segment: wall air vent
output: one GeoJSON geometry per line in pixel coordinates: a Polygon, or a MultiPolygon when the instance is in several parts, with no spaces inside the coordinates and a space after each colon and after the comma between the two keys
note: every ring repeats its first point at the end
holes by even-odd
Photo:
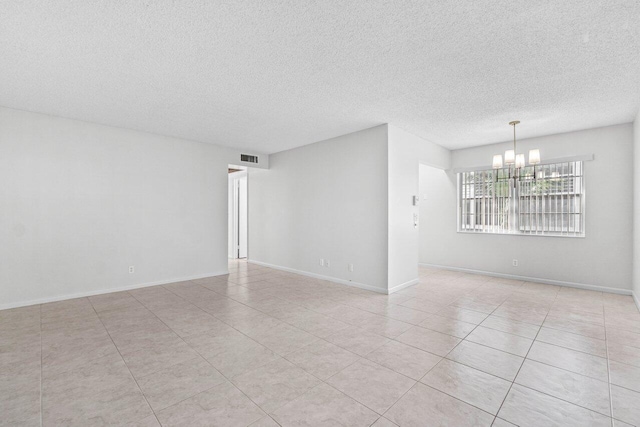
{"type": "Polygon", "coordinates": [[[241,161],[245,162],[254,163],[258,163],[258,156],[253,155],[241,154],[241,161]]]}

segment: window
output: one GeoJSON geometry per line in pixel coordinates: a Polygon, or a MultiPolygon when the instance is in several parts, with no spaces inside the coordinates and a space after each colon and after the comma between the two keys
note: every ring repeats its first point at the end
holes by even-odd
{"type": "Polygon", "coordinates": [[[585,201],[583,167],[582,160],[542,165],[521,168],[519,179],[511,179],[509,168],[470,171],[458,173],[458,231],[463,232],[563,236],[584,237],[584,211],[585,201]]]}

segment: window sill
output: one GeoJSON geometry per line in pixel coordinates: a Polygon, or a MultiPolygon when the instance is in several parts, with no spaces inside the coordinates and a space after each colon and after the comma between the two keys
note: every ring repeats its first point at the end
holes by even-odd
{"type": "Polygon", "coordinates": [[[506,236],[513,236],[534,237],[557,238],[585,238],[586,236],[583,232],[583,234],[570,235],[554,234],[516,233],[506,232],[498,232],[476,231],[465,231],[457,230],[457,234],[478,235],[506,236]]]}

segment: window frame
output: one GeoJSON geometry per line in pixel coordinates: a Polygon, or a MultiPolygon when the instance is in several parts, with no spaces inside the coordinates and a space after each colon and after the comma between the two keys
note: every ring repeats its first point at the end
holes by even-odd
{"type": "Polygon", "coordinates": [[[462,170],[456,170],[457,182],[457,232],[464,234],[482,234],[524,236],[575,238],[586,238],[586,206],[585,161],[590,158],[568,158],[546,162],[535,167],[535,178],[533,165],[520,169],[521,180],[516,183],[517,190],[513,188],[512,179],[505,176],[514,171],[507,168],[494,169],[486,167],[468,168],[462,170]],[[543,193],[536,194],[533,204],[531,192],[536,190],[536,185],[541,179],[548,185],[570,186],[571,190],[555,191],[553,195],[547,190],[543,193]],[[561,211],[551,212],[546,211],[546,201],[555,195],[556,210],[558,201],[562,204],[561,211]],[[560,231],[555,231],[545,230],[545,219],[552,218],[556,230],[560,221],[560,231]],[[464,213],[463,204],[468,207],[467,199],[473,206],[473,213],[467,214],[467,221],[463,221],[464,213]],[[483,212],[481,216],[482,221],[477,228],[477,205],[479,199],[483,212]],[[566,165],[566,172],[558,175],[545,176],[551,169],[564,171],[566,165]],[[521,212],[523,200],[529,198],[528,210],[521,212]],[[463,184],[463,180],[472,174],[474,181],[470,184],[463,184]],[[500,222],[500,215],[507,220],[506,228],[503,223],[496,225],[496,216],[500,222]],[[473,196],[465,198],[463,193],[468,192],[468,187],[473,187],[473,196]],[[475,224],[473,228],[464,228],[469,219],[475,224]],[[503,192],[505,184],[509,190],[507,196],[496,194],[503,192]],[[476,195],[476,185],[482,185],[480,196],[476,195]],[[483,174],[483,179],[475,181],[476,174],[483,174]],[[531,221],[533,215],[536,219],[536,225],[534,229],[531,221]],[[488,189],[493,186],[492,195],[487,195],[488,189]],[[509,202],[515,198],[518,202],[514,206],[509,202]],[[496,202],[499,209],[508,209],[501,213],[496,208],[496,202]],[[569,208],[565,210],[565,199],[569,208]],[[565,228],[565,214],[568,222],[565,228]],[[497,186],[500,181],[503,188],[497,186]],[[510,205],[505,207],[505,201],[510,205]],[[542,228],[539,219],[542,218],[542,228]],[[490,205],[488,210],[485,204],[490,205]],[[499,174],[497,180],[495,173],[499,174]],[[542,172],[544,177],[540,178],[542,172]],[[487,222],[488,217],[491,221],[487,222]]]}

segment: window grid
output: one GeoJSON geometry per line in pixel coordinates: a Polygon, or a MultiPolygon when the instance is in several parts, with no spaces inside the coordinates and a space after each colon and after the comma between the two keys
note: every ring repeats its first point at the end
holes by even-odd
{"type": "Polygon", "coordinates": [[[584,236],[584,181],[582,161],[574,161],[535,166],[535,175],[534,168],[530,166],[520,169],[520,178],[514,187],[509,168],[471,171],[458,174],[459,192],[459,217],[458,228],[461,232],[563,236],[580,237],[584,236]]]}

